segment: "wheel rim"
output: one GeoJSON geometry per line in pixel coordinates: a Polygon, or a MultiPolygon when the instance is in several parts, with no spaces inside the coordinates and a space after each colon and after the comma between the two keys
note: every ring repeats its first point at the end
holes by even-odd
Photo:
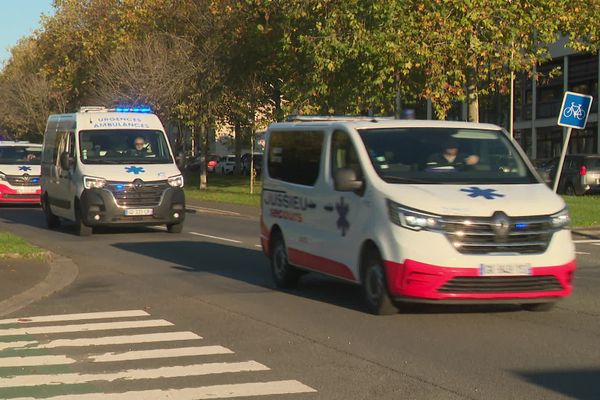
{"type": "Polygon", "coordinates": [[[373,304],[379,304],[384,294],[385,288],[385,281],[382,268],[379,264],[373,264],[368,268],[366,280],[366,293],[369,301],[373,304]]]}
{"type": "Polygon", "coordinates": [[[283,244],[278,244],[274,250],[273,261],[273,266],[274,272],[277,278],[280,279],[284,276],[287,269],[287,256],[283,244]]]}

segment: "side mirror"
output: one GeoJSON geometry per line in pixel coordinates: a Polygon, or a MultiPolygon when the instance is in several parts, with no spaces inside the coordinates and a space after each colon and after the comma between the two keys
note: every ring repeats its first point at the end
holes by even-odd
{"type": "Polygon", "coordinates": [[[68,153],[67,152],[63,152],[60,156],[60,165],[63,170],[68,170],[71,166],[72,161],[70,158],[68,153]]]}
{"type": "Polygon", "coordinates": [[[364,182],[358,179],[356,173],[353,169],[349,168],[342,168],[337,170],[334,177],[334,184],[335,190],[339,191],[348,192],[353,192],[361,190],[363,188],[364,182]]]}

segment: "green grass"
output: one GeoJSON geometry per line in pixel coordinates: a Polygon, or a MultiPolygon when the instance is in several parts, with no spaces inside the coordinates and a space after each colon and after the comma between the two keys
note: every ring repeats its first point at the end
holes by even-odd
{"type": "Polygon", "coordinates": [[[187,198],[208,201],[260,207],[260,195],[262,186],[260,180],[256,180],[254,188],[254,194],[250,194],[250,178],[245,176],[221,175],[209,174],[207,178],[207,189],[203,190],[199,190],[199,173],[188,173],[185,177],[185,193],[187,198]]]}
{"type": "Polygon", "coordinates": [[[45,258],[47,253],[42,249],[30,244],[23,239],[10,233],[4,232],[0,232],[0,259],[13,258],[41,259],[45,258]]]}
{"type": "Polygon", "coordinates": [[[563,196],[564,199],[568,206],[572,222],[571,225],[574,227],[583,227],[600,226],[600,196],[563,196]]]}

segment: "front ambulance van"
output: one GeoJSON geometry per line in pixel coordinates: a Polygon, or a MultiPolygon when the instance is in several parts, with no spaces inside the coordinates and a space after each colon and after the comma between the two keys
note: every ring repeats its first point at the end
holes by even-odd
{"type": "Polygon", "coordinates": [[[177,233],[181,232],[185,215],[185,203],[182,175],[177,167],[163,127],[159,119],[146,108],[126,108],[108,109],[101,107],[84,107],[77,113],[50,116],[47,125],[42,156],[42,203],[48,227],[56,228],[62,219],[75,221],[79,235],[90,235],[94,226],[151,225],[166,225],[169,232],[177,233]]]}
{"type": "Polygon", "coordinates": [[[268,128],[263,178],[261,239],[264,251],[271,259],[273,277],[279,287],[295,286],[303,270],[315,271],[362,285],[367,306],[373,314],[394,313],[399,302],[468,303],[515,303],[531,310],[549,309],[555,302],[571,293],[575,264],[575,254],[569,227],[569,217],[563,199],[552,192],[541,180],[518,145],[500,128],[494,125],[441,121],[362,119],[315,118],[274,124],[268,128]]]}
{"type": "Polygon", "coordinates": [[[0,141],[0,204],[39,204],[41,191],[40,184],[40,167],[42,146],[39,144],[35,144],[23,141],[19,142],[7,141],[0,141]]]}

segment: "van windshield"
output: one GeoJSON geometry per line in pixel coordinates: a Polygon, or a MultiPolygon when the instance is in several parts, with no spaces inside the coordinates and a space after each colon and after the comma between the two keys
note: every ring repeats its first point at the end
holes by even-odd
{"type": "Polygon", "coordinates": [[[41,146],[22,146],[0,146],[0,164],[9,165],[41,165],[41,146]]]}
{"type": "Polygon", "coordinates": [[[172,163],[173,161],[166,141],[163,132],[155,130],[96,130],[80,131],[79,138],[81,161],[85,164],[126,164],[130,163],[143,164],[159,164],[172,163]]]}
{"type": "Polygon", "coordinates": [[[501,131],[454,128],[392,128],[390,129],[363,129],[358,131],[360,135],[376,171],[383,180],[390,183],[454,184],[515,184],[538,183],[536,179],[520,155],[509,140],[501,131]]]}

